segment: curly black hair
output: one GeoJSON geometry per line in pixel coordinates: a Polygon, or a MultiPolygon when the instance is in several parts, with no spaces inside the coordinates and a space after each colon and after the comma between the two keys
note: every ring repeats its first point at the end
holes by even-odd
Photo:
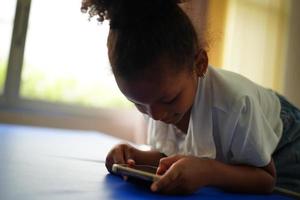
{"type": "Polygon", "coordinates": [[[97,16],[98,21],[102,22],[107,19],[110,23],[110,30],[107,43],[108,47],[110,64],[111,64],[114,75],[122,78],[126,80],[130,80],[139,78],[141,74],[150,69],[154,70],[158,70],[154,63],[164,56],[172,62],[175,72],[180,70],[184,67],[192,70],[194,59],[196,52],[200,48],[196,32],[189,18],[177,4],[180,0],[83,0],[81,10],[88,13],[90,17],[97,16]]]}

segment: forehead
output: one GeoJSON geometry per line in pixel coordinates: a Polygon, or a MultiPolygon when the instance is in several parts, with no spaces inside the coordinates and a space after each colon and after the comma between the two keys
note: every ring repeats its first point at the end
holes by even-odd
{"type": "Polygon", "coordinates": [[[135,103],[141,103],[145,104],[148,103],[152,103],[164,98],[170,98],[178,92],[182,87],[184,80],[187,76],[184,72],[180,73],[177,73],[166,70],[156,70],[152,72],[145,73],[145,75],[136,80],[129,81],[118,78],[116,78],[118,85],[121,91],[127,98],[135,103]]]}

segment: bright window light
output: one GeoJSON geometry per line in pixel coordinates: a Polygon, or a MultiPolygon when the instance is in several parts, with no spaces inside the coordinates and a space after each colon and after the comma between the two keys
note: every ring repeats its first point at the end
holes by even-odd
{"type": "Polygon", "coordinates": [[[21,97],[28,99],[36,99],[46,101],[85,105],[86,106],[127,108],[132,106],[123,96],[119,90],[114,80],[110,67],[108,59],[106,42],[109,29],[108,21],[102,24],[97,24],[96,19],[89,21],[87,15],[80,12],[81,0],[33,0],[32,2],[26,42],[21,85],[21,97]]]}

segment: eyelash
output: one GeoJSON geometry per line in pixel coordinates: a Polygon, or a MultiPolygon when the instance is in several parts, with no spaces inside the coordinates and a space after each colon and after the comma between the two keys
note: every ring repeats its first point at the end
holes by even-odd
{"type": "Polygon", "coordinates": [[[170,104],[174,102],[175,102],[175,101],[178,97],[180,95],[175,96],[173,99],[169,100],[171,101],[163,102],[165,104],[170,104]]]}

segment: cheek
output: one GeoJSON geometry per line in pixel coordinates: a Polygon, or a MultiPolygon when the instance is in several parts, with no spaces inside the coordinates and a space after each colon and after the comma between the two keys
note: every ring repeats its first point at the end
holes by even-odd
{"type": "Polygon", "coordinates": [[[165,110],[167,110],[169,115],[183,114],[187,111],[189,106],[188,105],[184,100],[185,99],[177,99],[179,100],[175,103],[169,106],[166,107],[169,107],[165,110]]]}
{"type": "Polygon", "coordinates": [[[176,106],[176,107],[173,109],[177,111],[174,113],[184,113],[188,111],[192,105],[184,99],[185,100],[180,101],[176,106]]]}
{"type": "Polygon", "coordinates": [[[188,111],[193,105],[195,97],[195,93],[196,93],[194,89],[189,89],[191,90],[186,90],[182,96],[180,100],[179,98],[178,104],[177,102],[175,106],[174,104],[173,110],[176,110],[176,113],[184,113],[188,111]]]}

